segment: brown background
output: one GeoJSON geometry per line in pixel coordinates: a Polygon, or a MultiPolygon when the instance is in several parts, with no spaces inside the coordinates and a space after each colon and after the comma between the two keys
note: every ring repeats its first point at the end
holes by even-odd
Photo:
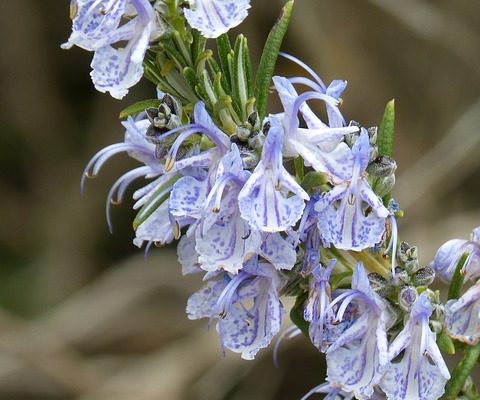
{"type": "MultiPolygon", "coordinates": [[[[122,138],[123,132],[116,117],[119,110],[131,102],[151,96],[153,89],[147,84],[138,85],[122,103],[94,91],[88,77],[91,55],[76,48],[66,53],[58,47],[69,35],[68,2],[56,0],[5,0],[0,3],[0,217],[0,399],[154,400],[295,399],[323,379],[321,357],[302,338],[284,345],[280,353],[280,369],[273,368],[270,351],[263,351],[255,362],[246,362],[229,353],[224,359],[214,329],[207,333],[205,321],[189,322],[183,312],[188,295],[201,285],[197,277],[181,278],[173,249],[154,249],[145,261],[142,252],[131,246],[131,201],[114,210],[115,235],[109,236],[104,219],[104,201],[110,184],[120,173],[135,164],[120,156],[103,169],[100,179],[88,182],[84,197],[79,195],[79,181],[84,165],[95,151],[122,138]]],[[[471,229],[479,224],[480,140],[480,2],[472,0],[299,0],[284,49],[306,61],[327,81],[339,77],[351,82],[344,97],[344,115],[368,125],[378,124],[386,101],[395,96],[398,114],[396,155],[399,166],[395,195],[407,212],[400,226],[403,239],[419,244],[422,263],[427,264],[438,246],[451,236],[467,237],[471,229]]],[[[256,60],[263,41],[280,8],[282,1],[253,0],[251,16],[243,26],[256,60]]],[[[284,74],[299,74],[298,68],[283,60],[277,70],[284,74]]]]}

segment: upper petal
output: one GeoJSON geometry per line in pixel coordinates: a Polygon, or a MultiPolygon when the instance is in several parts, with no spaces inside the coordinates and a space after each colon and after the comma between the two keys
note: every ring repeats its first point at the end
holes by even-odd
{"type": "Polygon", "coordinates": [[[195,0],[193,9],[184,9],[185,16],[190,26],[200,31],[206,38],[215,38],[226,32],[230,29],[238,25],[247,17],[250,6],[250,0],[195,0]]]}
{"type": "Polygon", "coordinates": [[[468,289],[458,300],[449,300],[445,306],[445,323],[449,335],[456,339],[471,345],[477,344],[480,338],[480,284],[477,284],[468,289]]]}

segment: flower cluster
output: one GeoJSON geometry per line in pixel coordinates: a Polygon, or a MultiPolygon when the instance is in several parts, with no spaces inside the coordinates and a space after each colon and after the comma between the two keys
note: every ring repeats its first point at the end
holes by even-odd
{"type": "MultiPolygon", "coordinates": [[[[450,354],[456,340],[474,346],[480,341],[480,227],[473,231],[471,240],[451,240],[442,246],[430,266],[421,267],[416,247],[398,241],[397,219],[403,214],[390,194],[395,182],[396,163],[391,157],[393,103],[388,104],[380,129],[345,120],[340,108],[347,81],[335,80],[326,85],[310,67],[288,54],[279,53],[302,68],[308,76],[292,77],[274,76],[266,62],[260,65],[255,89],[252,83],[252,72],[246,39],[240,34],[232,47],[225,32],[245,19],[250,1],[204,0],[189,1],[159,0],[153,3],[146,0],[72,0],[74,31],[68,42],[95,52],[92,77],[97,88],[119,98],[144,74],[157,85],[157,97],[134,105],[124,111],[125,139],[98,152],[87,165],[84,177],[96,176],[109,157],[125,151],[142,165],[122,175],[113,185],[107,198],[107,221],[111,228],[110,206],[121,202],[128,187],[135,179],[146,178],[150,182],[134,192],[136,214],[134,244],[148,251],[152,244],[163,245],[178,240],[178,258],[184,274],[203,273],[204,286],[189,298],[186,310],[189,318],[214,320],[223,347],[251,360],[280,333],[285,314],[281,296],[297,297],[290,314],[295,327],[287,329],[285,337],[303,333],[327,359],[327,382],[311,390],[304,399],[316,393],[327,393],[327,399],[349,399],[434,400],[441,397],[451,376],[436,341],[450,354]],[[452,292],[446,306],[441,303],[439,293],[429,288],[436,275],[458,288],[470,281],[477,282],[461,296],[452,292]],[[272,83],[282,105],[280,112],[268,114],[262,111],[269,88],[263,82],[272,83]],[[217,36],[217,60],[204,42],[217,36]],[[126,48],[112,48],[112,44],[127,41],[126,48]]],[[[271,37],[283,37],[282,27],[293,1],[289,1],[271,37]]],[[[266,57],[278,54],[278,49],[265,48],[266,57]]]]}

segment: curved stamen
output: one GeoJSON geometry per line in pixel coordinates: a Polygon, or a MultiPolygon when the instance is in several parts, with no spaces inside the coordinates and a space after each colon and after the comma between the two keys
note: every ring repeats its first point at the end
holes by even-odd
{"type": "Polygon", "coordinates": [[[152,207],[156,206],[158,207],[157,201],[164,197],[165,196],[172,190],[173,186],[173,185],[166,187],[164,190],[159,193],[158,193],[153,197],[149,199],[149,203],[145,208],[141,210],[137,216],[139,220],[143,218],[144,216],[145,215],[150,213],[152,208],[152,207]]]}
{"type": "Polygon", "coordinates": [[[172,129],[168,131],[152,137],[153,138],[159,141],[163,140],[165,138],[175,133],[177,133],[181,131],[184,131],[196,128],[200,128],[200,125],[194,124],[185,124],[187,125],[182,125],[178,127],[172,129]]]}
{"type": "Polygon", "coordinates": [[[350,296],[346,297],[340,306],[337,313],[335,317],[337,321],[341,322],[346,311],[348,306],[358,297],[362,297],[362,294],[358,292],[356,293],[352,293],[350,296]]]}
{"type": "Polygon", "coordinates": [[[398,237],[398,228],[396,220],[393,214],[388,217],[389,218],[391,225],[391,237],[388,246],[386,250],[386,254],[391,251],[391,260],[392,278],[395,278],[396,260],[397,245],[398,237]]]}
{"type": "Polygon", "coordinates": [[[217,300],[216,307],[218,311],[220,318],[225,318],[227,311],[236,299],[237,291],[239,287],[246,279],[250,278],[250,274],[242,271],[233,277],[224,289],[217,300]]]}
{"type": "Polygon", "coordinates": [[[300,330],[296,325],[292,325],[283,332],[276,341],[273,351],[273,359],[274,365],[277,369],[279,365],[278,360],[278,354],[281,343],[286,339],[291,339],[301,334],[300,330]]]}
{"type": "Polygon", "coordinates": [[[318,75],[313,69],[303,62],[297,58],[289,54],[280,51],[279,55],[295,63],[301,67],[311,75],[315,80],[322,88],[324,93],[326,90],[326,86],[318,75]]]}
{"type": "Polygon", "coordinates": [[[291,77],[293,78],[288,78],[288,81],[293,84],[299,84],[304,85],[312,89],[321,93],[325,92],[323,88],[315,82],[307,78],[301,77],[291,77]]]}
{"type": "Polygon", "coordinates": [[[151,168],[147,166],[143,166],[135,169],[124,174],[119,178],[115,182],[112,186],[108,194],[106,201],[106,217],[107,223],[110,233],[113,233],[113,226],[111,220],[111,205],[116,205],[121,203],[126,190],[131,183],[136,179],[145,175],[151,168]]]}
{"type": "Polygon", "coordinates": [[[197,128],[192,128],[184,131],[176,138],[172,146],[168,152],[165,163],[165,171],[168,172],[173,168],[176,158],[178,152],[180,147],[187,138],[194,134],[199,132],[197,128]]]}
{"type": "Polygon", "coordinates": [[[213,206],[211,209],[213,212],[217,212],[220,210],[220,206],[223,194],[227,185],[232,181],[237,184],[241,187],[242,183],[237,181],[239,181],[237,177],[231,173],[226,173],[219,178],[215,183],[212,188],[206,200],[207,207],[209,207],[214,199],[213,206]]]}
{"type": "Polygon", "coordinates": [[[122,152],[131,151],[133,150],[138,151],[145,153],[145,149],[141,146],[128,143],[118,143],[107,146],[95,154],[90,160],[84,170],[81,180],[80,189],[82,194],[84,190],[85,178],[91,178],[96,177],[101,168],[106,161],[113,156],[122,152]]]}
{"type": "Polygon", "coordinates": [[[336,115],[340,118],[343,118],[338,107],[338,101],[332,97],[322,93],[314,92],[309,91],[301,94],[297,98],[293,104],[292,109],[292,117],[290,121],[289,131],[292,132],[296,130],[296,117],[299,111],[302,104],[310,100],[320,100],[331,106],[336,115]]]}

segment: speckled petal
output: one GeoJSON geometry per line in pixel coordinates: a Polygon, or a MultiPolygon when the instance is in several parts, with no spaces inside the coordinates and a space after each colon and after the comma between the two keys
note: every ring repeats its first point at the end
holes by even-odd
{"type": "Polygon", "coordinates": [[[200,181],[190,176],[185,176],[181,178],[174,184],[170,198],[170,210],[171,214],[177,217],[185,217],[200,218],[206,197],[208,182],[204,181],[200,181]]]}
{"type": "Polygon", "coordinates": [[[183,235],[178,243],[177,250],[177,254],[178,260],[182,267],[182,274],[185,275],[201,272],[202,270],[200,266],[198,258],[198,254],[195,249],[196,244],[194,235],[183,235]]]}
{"type": "Polygon", "coordinates": [[[267,234],[261,247],[259,254],[273,265],[277,270],[283,269],[290,270],[293,268],[296,261],[296,252],[292,243],[282,237],[280,233],[270,233],[272,234],[267,234]]]}
{"type": "Polygon", "coordinates": [[[242,358],[250,360],[253,359],[259,350],[268,346],[275,335],[280,331],[283,314],[283,308],[278,298],[276,290],[272,285],[272,280],[265,278],[256,278],[255,282],[240,290],[240,296],[246,300],[244,295],[242,295],[241,291],[248,291],[250,294],[255,293],[253,300],[253,305],[251,308],[239,303],[235,303],[230,309],[225,318],[220,320],[217,326],[217,329],[222,339],[222,342],[225,347],[235,352],[241,353],[242,358]],[[255,284],[254,288],[250,287],[255,284]]]}
{"type": "Polygon", "coordinates": [[[172,242],[174,238],[173,231],[169,216],[169,201],[166,200],[139,226],[135,232],[136,236],[133,242],[136,246],[141,247],[144,241],[149,242],[156,242],[160,244],[167,244],[172,242]]]}
{"type": "Polygon", "coordinates": [[[187,315],[189,319],[213,318],[218,316],[217,309],[217,303],[218,299],[228,283],[226,280],[220,280],[218,281],[210,281],[200,290],[192,295],[188,300],[186,309],[187,315]]]}
{"type": "Polygon", "coordinates": [[[266,232],[275,232],[284,231],[294,225],[301,218],[305,204],[303,198],[296,196],[292,196],[288,198],[282,191],[276,190],[275,185],[274,177],[267,171],[257,168],[239,194],[239,205],[242,217],[258,230],[266,232]]]}
{"type": "Polygon", "coordinates": [[[468,289],[458,300],[449,300],[445,306],[445,322],[447,330],[450,336],[456,339],[471,345],[476,345],[480,338],[480,285],[478,282],[477,284],[468,289]]]}
{"type": "Polygon", "coordinates": [[[110,46],[104,47],[96,51],[91,65],[92,69],[91,76],[96,89],[103,93],[110,92],[111,96],[118,99],[122,99],[128,92],[128,88],[136,84],[141,78],[143,74],[143,70],[142,63],[136,63],[131,60],[134,48],[129,44],[126,48],[120,49],[116,49],[110,46]]]}
{"type": "Polygon", "coordinates": [[[341,199],[338,198],[341,190],[338,186],[331,191],[337,190],[331,195],[326,194],[317,204],[315,208],[319,213],[318,227],[323,241],[328,244],[332,244],[336,247],[342,249],[359,251],[373,246],[381,241],[385,228],[385,218],[379,217],[376,212],[371,212],[366,215],[365,208],[361,198],[355,197],[352,205],[346,193],[341,199]],[[330,200],[339,202],[338,206],[331,204],[325,207],[330,200]]]}
{"type": "Polygon", "coordinates": [[[204,232],[200,229],[196,229],[196,249],[199,255],[199,261],[203,270],[208,271],[213,271],[222,269],[233,274],[237,273],[243,266],[244,261],[253,255],[258,249],[261,242],[259,233],[250,229],[248,225],[239,215],[238,211],[230,216],[228,220],[224,222],[220,221],[204,232]]]}
{"type": "MultiPolygon", "coordinates": [[[[377,339],[376,324],[366,318],[367,328],[363,331],[362,338],[353,342],[349,341],[348,347],[342,347],[327,351],[327,365],[328,381],[335,385],[341,386],[343,390],[354,393],[359,400],[368,399],[372,396],[374,390],[374,386],[378,384],[384,372],[385,365],[381,364],[379,358],[380,351],[377,345],[377,339]]],[[[386,342],[386,331],[383,332],[386,342]]]]}
{"type": "Polygon", "coordinates": [[[413,399],[424,400],[435,400],[441,397],[444,392],[444,387],[447,380],[441,373],[437,367],[429,362],[427,358],[414,352],[418,349],[408,348],[400,362],[391,364],[382,380],[380,386],[390,400],[409,400],[413,399]]]}
{"type": "Polygon", "coordinates": [[[250,6],[250,0],[195,0],[192,9],[184,9],[185,16],[190,26],[200,31],[206,38],[215,38],[226,32],[230,29],[238,25],[247,17],[250,6]]]}

